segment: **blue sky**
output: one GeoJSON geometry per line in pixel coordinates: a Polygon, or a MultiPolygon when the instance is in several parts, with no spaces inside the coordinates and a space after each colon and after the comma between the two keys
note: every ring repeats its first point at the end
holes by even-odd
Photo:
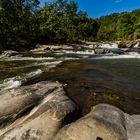
{"type": "MultiPolygon", "coordinates": [[[[75,0],[78,4],[80,10],[83,10],[87,12],[90,18],[91,17],[96,18],[102,16],[112,13],[116,12],[131,11],[135,9],[136,9],[140,8],[140,0],[75,0]]],[[[51,0],[40,0],[41,2],[42,3],[43,3],[47,1],[53,1],[51,0]]]]}

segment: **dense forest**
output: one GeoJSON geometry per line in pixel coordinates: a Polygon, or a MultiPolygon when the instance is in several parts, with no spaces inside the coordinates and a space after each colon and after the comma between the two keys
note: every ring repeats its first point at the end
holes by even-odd
{"type": "Polygon", "coordinates": [[[135,39],[140,38],[140,10],[136,10],[131,12],[117,13],[102,17],[98,19],[93,19],[88,17],[87,12],[79,11],[77,3],[73,0],[69,1],[65,0],[56,0],[52,2],[47,2],[43,7],[39,6],[39,0],[0,0],[0,47],[15,46],[25,46],[34,45],[40,42],[44,43],[49,42],[65,43],[68,42],[77,42],[83,40],[88,40],[92,41],[97,40],[110,40],[115,41],[113,40],[135,39]]]}
{"type": "Polygon", "coordinates": [[[100,40],[128,40],[139,39],[140,37],[140,9],[138,9],[131,12],[115,13],[112,14],[107,16],[101,17],[97,20],[99,25],[100,25],[97,35],[97,38],[100,40]]]}

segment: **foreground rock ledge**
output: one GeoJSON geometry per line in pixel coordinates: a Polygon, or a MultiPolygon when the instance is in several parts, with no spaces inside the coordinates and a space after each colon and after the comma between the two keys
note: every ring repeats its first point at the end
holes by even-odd
{"type": "Polygon", "coordinates": [[[140,140],[140,116],[138,115],[131,116],[122,112],[121,110],[113,106],[105,104],[100,104],[92,108],[90,113],[85,116],[77,121],[66,126],[61,129],[58,133],[55,138],[55,140],[140,140]]]}
{"type": "Polygon", "coordinates": [[[47,81],[49,82],[42,82],[32,85],[21,87],[17,89],[6,90],[0,91],[0,140],[140,140],[140,115],[135,115],[131,116],[125,113],[119,109],[113,106],[105,104],[100,104],[92,108],[90,113],[81,118],[74,122],[68,122],[71,124],[67,124],[64,120],[68,117],[73,117],[72,113],[76,111],[77,107],[66,95],[61,84],[57,82],[53,82],[47,81]]]}
{"type": "Polygon", "coordinates": [[[74,111],[76,107],[74,103],[66,96],[61,84],[57,83],[47,82],[42,82],[31,86],[23,87],[16,89],[2,91],[0,94],[0,117],[1,121],[0,140],[51,140],[62,126],[63,120],[65,116],[74,111]],[[33,109],[26,115],[22,115],[26,112],[24,111],[30,108],[29,107],[33,106],[33,103],[35,105],[33,109]],[[8,123],[5,127],[1,125],[7,121],[5,120],[10,120],[9,125],[8,123]]]}

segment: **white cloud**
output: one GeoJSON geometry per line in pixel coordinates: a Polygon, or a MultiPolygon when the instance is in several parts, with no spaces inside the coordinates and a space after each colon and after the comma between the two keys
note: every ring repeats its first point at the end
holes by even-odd
{"type": "Polygon", "coordinates": [[[124,0],[116,0],[113,2],[118,3],[119,3],[123,1],[124,0]]]}

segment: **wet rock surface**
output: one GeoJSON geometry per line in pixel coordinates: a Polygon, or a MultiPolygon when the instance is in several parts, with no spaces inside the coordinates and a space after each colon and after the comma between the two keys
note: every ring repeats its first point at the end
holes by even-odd
{"type": "Polygon", "coordinates": [[[4,97],[0,99],[6,101],[5,105],[2,101],[1,110],[1,114],[0,118],[1,120],[0,139],[3,140],[48,140],[53,139],[53,137],[60,128],[62,127],[64,118],[69,114],[73,112],[76,108],[75,104],[66,96],[64,91],[61,87],[62,85],[58,83],[47,82],[43,82],[30,86],[28,86],[29,89],[27,91],[27,87],[21,87],[23,88],[13,90],[15,91],[10,90],[9,92],[5,91],[0,95],[4,97]],[[4,121],[4,118],[11,119],[11,123],[10,121],[8,125],[4,123],[8,121],[5,119],[4,121]],[[33,103],[34,107],[30,108],[33,103]],[[13,95],[11,97],[11,95],[13,91],[13,95]]]}
{"type": "Polygon", "coordinates": [[[84,117],[73,123],[62,128],[58,133],[55,138],[55,140],[71,140],[69,139],[78,140],[124,140],[139,140],[140,138],[139,119],[140,119],[139,115],[133,116],[131,116],[122,112],[122,111],[115,107],[110,105],[104,104],[99,104],[101,105],[94,106],[89,114],[85,115],[84,117]]]}
{"type": "Polygon", "coordinates": [[[98,48],[98,50],[96,47],[95,52],[95,54],[106,54],[111,53],[111,51],[107,49],[98,48]]]}
{"type": "MultiPolygon", "coordinates": [[[[99,56],[108,55],[112,56],[115,55],[133,55],[128,53],[129,52],[138,52],[140,47],[140,40],[135,40],[133,41],[119,41],[115,43],[111,42],[90,42],[90,44],[77,44],[59,45],[45,45],[37,44],[34,49],[22,51],[15,52],[17,51],[8,50],[1,52],[0,58],[6,58],[10,57],[14,58],[23,57],[31,57],[29,56],[39,57],[37,56],[47,57],[48,55],[52,57],[54,56],[56,57],[68,55],[72,57],[74,55],[78,55],[78,59],[80,57],[82,57],[82,55],[99,56]]],[[[86,58],[85,56],[83,57],[86,58]]]]}
{"type": "Polygon", "coordinates": [[[63,85],[57,82],[46,81],[31,85],[25,86],[14,89],[4,90],[0,91],[0,140],[71,140],[69,139],[78,140],[140,140],[140,115],[130,115],[125,113],[119,109],[113,106],[105,104],[101,104],[91,107],[90,112],[82,117],[78,116],[78,107],[65,93],[63,89],[63,85]]]}
{"type": "Polygon", "coordinates": [[[122,41],[118,42],[118,47],[121,48],[139,48],[140,46],[140,40],[125,40],[127,41],[122,41]]]}
{"type": "Polygon", "coordinates": [[[56,139],[91,140],[139,140],[140,130],[140,119],[139,115],[131,115],[134,114],[140,114],[139,104],[140,106],[139,83],[139,76],[140,61],[136,58],[140,58],[140,50],[139,48],[140,44],[138,40],[137,42],[125,42],[123,47],[118,46],[118,44],[109,42],[91,42],[88,44],[80,45],[76,44],[66,45],[37,45],[35,49],[22,52],[7,51],[1,52],[0,69],[1,67],[0,76],[0,140],[52,140],[56,139]],[[46,80],[62,81],[63,85],[57,82],[48,81],[46,80]],[[125,60],[121,58],[134,58],[132,59],[125,60]]]}
{"type": "Polygon", "coordinates": [[[57,135],[55,139],[56,140],[67,140],[71,138],[71,139],[78,140],[87,140],[85,139],[92,140],[96,140],[99,138],[105,140],[127,140],[127,136],[125,126],[125,119],[124,115],[122,111],[112,106],[104,104],[100,104],[102,105],[98,105],[92,108],[91,112],[76,122],[69,125],[63,128],[60,131],[57,135]],[[78,131],[79,130],[81,131],[78,131]]]}
{"type": "Polygon", "coordinates": [[[35,49],[31,50],[32,52],[43,51],[53,51],[65,49],[72,49],[72,46],[64,45],[43,45],[37,44],[35,49]]]}
{"type": "Polygon", "coordinates": [[[19,53],[17,51],[9,50],[5,51],[1,51],[0,55],[0,59],[2,57],[8,57],[15,56],[19,53]]]}

